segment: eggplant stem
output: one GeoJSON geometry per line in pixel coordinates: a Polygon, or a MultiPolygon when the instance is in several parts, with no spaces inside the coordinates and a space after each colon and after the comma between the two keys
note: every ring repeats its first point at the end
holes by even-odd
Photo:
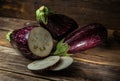
{"type": "Polygon", "coordinates": [[[10,36],[12,32],[13,31],[9,31],[6,35],[6,38],[9,42],[10,40],[10,36]]]}
{"type": "Polygon", "coordinates": [[[55,50],[54,55],[63,56],[69,56],[72,55],[67,53],[69,48],[69,45],[66,43],[64,43],[64,39],[63,39],[57,44],[56,51],[55,50]]]}
{"type": "Polygon", "coordinates": [[[41,6],[40,8],[36,10],[36,19],[39,23],[41,21],[45,24],[49,23],[48,22],[48,20],[47,16],[52,13],[54,12],[52,11],[45,6],[41,6]]]}

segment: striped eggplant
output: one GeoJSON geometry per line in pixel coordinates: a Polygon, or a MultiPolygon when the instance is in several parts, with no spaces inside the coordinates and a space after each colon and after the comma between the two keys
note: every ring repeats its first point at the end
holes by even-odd
{"type": "Polygon", "coordinates": [[[57,44],[57,48],[55,52],[53,53],[56,55],[66,55],[76,53],[87,50],[94,47],[99,45],[104,41],[107,39],[107,32],[106,28],[102,25],[97,23],[94,23],[87,25],[77,29],[68,35],[57,44]]]}

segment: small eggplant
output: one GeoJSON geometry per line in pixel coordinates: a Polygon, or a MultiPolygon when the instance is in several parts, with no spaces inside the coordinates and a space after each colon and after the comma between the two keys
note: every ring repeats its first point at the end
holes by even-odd
{"type": "Polygon", "coordinates": [[[100,44],[107,39],[107,32],[106,28],[102,25],[97,23],[92,23],[94,24],[90,24],[83,27],[77,29],[71,33],[62,40],[57,44],[57,48],[55,52],[54,51],[54,55],[63,55],[63,56],[76,53],[87,50],[96,46],[100,44]]]}
{"type": "Polygon", "coordinates": [[[53,40],[51,34],[45,29],[41,27],[33,26],[28,26],[26,27],[12,31],[10,34],[9,32],[7,37],[11,38],[10,39],[10,42],[13,46],[15,48],[19,51],[26,57],[33,60],[45,57],[49,55],[52,49],[53,45],[53,40]]]}
{"type": "Polygon", "coordinates": [[[71,32],[78,28],[78,23],[77,25],[76,21],[69,17],[65,15],[61,14],[57,14],[52,11],[46,7],[44,6],[40,7],[37,11],[36,9],[36,18],[40,25],[45,28],[51,33],[52,37],[56,40],[60,40],[71,32]]]}

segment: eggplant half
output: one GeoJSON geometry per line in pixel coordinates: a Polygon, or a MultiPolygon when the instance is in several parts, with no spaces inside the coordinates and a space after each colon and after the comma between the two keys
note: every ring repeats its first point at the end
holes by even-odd
{"type": "Polygon", "coordinates": [[[51,34],[45,29],[41,27],[33,26],[28,26],[21,29],[18,29],[13,31],[9,34],[10,38],[10,41],[14,48],[18,49],[24,56],[30,59],[34,59],[33,60],[45,57],[49,55],[52,49],[53,45],[53,40],[51,34]]]}
{"type": "Polygon", "coordinates": [[[76,53],[87,50],[89,49],[97,46],[104,42],[107,38],[107,31],[105,27],[101,24],[96,23],[92,23],[92,24],[87,25],[77,29],[71,33],[63,39],[57,44],[56,51],[55,50],[54,55],[61,55],[63,56],[76,53]]]}
{"type": "Polygon", "coordinates": [[[40,25],[48,30],[51,34],[55,40],[60,40],[71,32],[78,28],[78,23],[77,25],[76,21],[69,17],[65,15],[61,14],[54,13],[53,11],[44,6],[41,6],[40,8],[36,10],[36,18],[40,25]]]}

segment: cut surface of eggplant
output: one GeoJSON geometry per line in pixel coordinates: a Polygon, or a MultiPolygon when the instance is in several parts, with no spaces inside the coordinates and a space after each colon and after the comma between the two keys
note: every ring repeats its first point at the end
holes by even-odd
{"type": "Polygon", "coordinates": [[[37,60],[29,64],[28,64],[27,68],[30,70],[41,70],[46,69],[56,64],[60,59],[60,57],[58,56],[50,56],[46,58],[45,59],[37,60]]]}
{"type": "Polygon", "coordinates": [[[41,57],[45,57],[49,55],[53,47],[53,40],[51,34],[45,29],[41,27],[37,27],[37,28],[32,29],[29,35],[28,40],[28,44],[29,48],[33,54],[34,54],[41,57]]]}
{"type": "Polygon", "coordinates": [[[50,70],[54,71],[58,71],[66,68],[70,66],[73,62],[73,58],[72,57],[64,56],[60,58],[60,62],[61,63],[57,64],[58,65],[54,67],[53,65],[53,68],[50,70]]]}

